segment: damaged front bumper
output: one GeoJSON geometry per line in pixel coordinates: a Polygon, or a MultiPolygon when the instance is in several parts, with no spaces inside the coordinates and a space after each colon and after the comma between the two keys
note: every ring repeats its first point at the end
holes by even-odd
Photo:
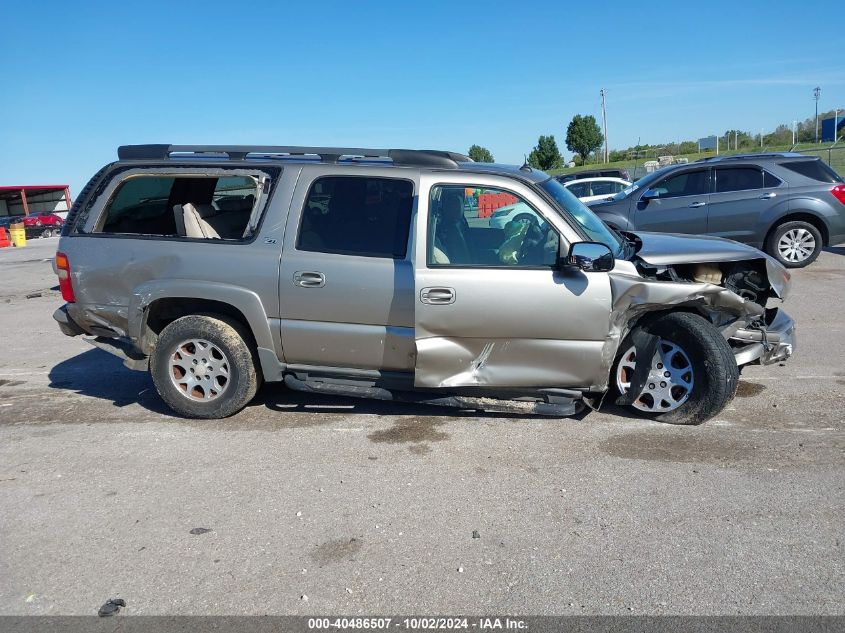
{"type": "Polygon", "coordinates": [[[740,328],[731,334],[728,340],[734,350],[737,365],[741,366],[752,363],[767,365],[788,359],[794,352],[796,341],[794,320],[783,310],[775,308],[766,312],[765,322],[757,325],[740,328]]]}

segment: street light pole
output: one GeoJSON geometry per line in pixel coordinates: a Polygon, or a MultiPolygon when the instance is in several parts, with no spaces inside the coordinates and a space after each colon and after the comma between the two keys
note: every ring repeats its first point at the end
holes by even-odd
{"type": "Polygon", "coordinates": [[[607,131],[607,119],[605,101],[605,90],[601,89],[600,91],[602,107],[602,113],[603,121],[605,146],[604,149],[604,162],[607,163],[609,158],[609,147],[607,131]]]}
{"type": "Polygon", "coordinates": [[[818,103],[820,96],[820,87],[816,87],[813,92],[814,96],[815,104],[815,142],[817,143],[819,142],[818,129],[818,103]]]}

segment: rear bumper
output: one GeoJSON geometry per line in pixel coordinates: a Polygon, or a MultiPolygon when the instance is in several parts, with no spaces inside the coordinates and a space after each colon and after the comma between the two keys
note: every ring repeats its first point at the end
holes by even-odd
{"type": "Polygon", "coordinates": [[[63,334],[73,337],[86,333],[72,318],[68,312],[67,305],[63,305],[54,312],[53,316],[54,320],[58,323],[59,327],[63,334]]]}
{"type": "Polygon", "coordinates": [[[136,370],[146,370],[148,366],[148,358],[137,349],[132,342],[127,339],[118,337],[112,338],[101,336],[88,336],[89,332],[82,329],[73,319],[69,312],[66,304],[57,309],[52,316],[58,324],[60,329],[65,335],[70,336],[86,335],[85,341],[122,359],[126,367],[136,370]]]}
{"type": "Polygon", "coordinates": [[[736,362],[740,366],[751,363],[766,365],[786,360],[794,353],[796,343],[795,322],[784,310],[777,309],[769,312],[766,326],[759,328],[745,328],[739,329],[728,339],[734,345],[736,362]]]}

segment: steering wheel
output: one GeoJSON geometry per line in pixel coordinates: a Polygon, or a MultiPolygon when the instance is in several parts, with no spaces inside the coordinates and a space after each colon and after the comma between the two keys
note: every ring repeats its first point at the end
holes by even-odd
{"type": "Polygon", "coordinates": [[[542,249],[548,237],[548,233],[551,227],[547,222],[542,227],[534,217],[533,222],[529,223],[528,229],[523,238],[517,257],[517,261],[521,264],[528,264],[535,263],[528,260],[534,259],[538,249],[540,249],[540,261],[542,261],[542,249]]]}

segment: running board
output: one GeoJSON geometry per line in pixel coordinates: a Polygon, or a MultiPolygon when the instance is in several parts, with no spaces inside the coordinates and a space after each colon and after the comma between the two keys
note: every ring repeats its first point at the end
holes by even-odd
{"type": "Polygon", "coordinates": [[[472,409],[493,412],[560,417],[575,416],[583,407],[583,403],[579,400],[557,396],[550,396],[551,402],[540,402],[455,395],[451,396],[434,396],[427,392],[411,392],[390,390],[379,387],[331,383],[314,380],[306,381],[300,380],[289,374],[284,377],[285,386],[293,390],[309,393],[326,394],[416,404],[422,404],[464,409],[472,409]]]}

